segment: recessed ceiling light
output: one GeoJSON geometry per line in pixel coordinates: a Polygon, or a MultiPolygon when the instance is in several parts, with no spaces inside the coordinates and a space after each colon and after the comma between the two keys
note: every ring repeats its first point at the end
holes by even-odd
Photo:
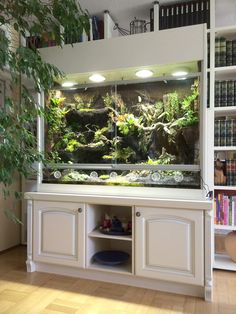
{"type": "Polygon", "coordinates": [[[173,72],[172,71],[172,76],[177,77],[182,77],[187,75],[188,73],[189,72],[185,69],[183,70],[177,70],[173,72]]]}
{"type": "Polygon", "coordinates": [[[137,77],[142,78],[147,78],[152,76],[153,74],[154,73],[150,70],[144,69],[145,70],[140,70],[135,73],[137,77]]]}
{"type": "Polygon", "coordinates": [[[62,83],[61,86],[64,87],[72,87],[77,84],[74,82],[66,81],[62,83]]]}
{"type": "Polygon", "coordinates": [[[97,83],[105,81],[105,77],[99,74],[94,74],[90,76],[89,79],[90,80],[93,82],[96,82],[97,83]]]}

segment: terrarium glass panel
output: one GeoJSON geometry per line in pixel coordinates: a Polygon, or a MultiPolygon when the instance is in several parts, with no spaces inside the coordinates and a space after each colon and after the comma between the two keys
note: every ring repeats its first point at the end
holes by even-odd
{"type": "Polygon", "coordinates": [[[146,82],[119,83],[108,86],[97,85],[74,89],[56,89],[51,91],[46,101],[45,130],[45,152],[48,162],[44,169],[44,182],[115,185],[140,186],[167,186],[200,188],[199,153],[199,78],[182,80],[154,81],[146,82]]]}

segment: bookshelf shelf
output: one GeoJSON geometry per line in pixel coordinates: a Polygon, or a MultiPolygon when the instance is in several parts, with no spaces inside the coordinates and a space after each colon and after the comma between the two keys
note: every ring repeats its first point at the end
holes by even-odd
{"type": "Polygon", "coordinates": [[[225,190],[236,191],[236,186],[222,186],[218,185],[220,186],[215,185],[214,188],[216,190],[225,190]]]}
{"type": "Polygon", "coordinates": [[[235,36],[236,25],[230,25],[232,26],[217,27],[214,29],[217,36],[220,36],[218,35],[222,36],[233,35],[235,36]]]}
{"type": "Polygon", "coordinates": [[[215,67],[215,72],[223,73],[228,74],[230,74],[232,72],[236,72],[236,65],[233,65],[231,66],[215,67]]]}
{"type": "Polygon", "coordinates": [[[212,266],[216,269],[221,269],[225,270],[236,271],[236,263],[231,260],[229,256],[221,254],[215,254],[214,266],[212,266]]]}
{"type": "Polygon", "coordinates": [[[226,107],[226,106],[224,107],[215,107],[214,110],[215,112],[215,116],[218,117],[229,116],[236,115],[236,106],[230,106],[226,107]]]}
{"type": "Polygon", "coordinates": [[[235,79],[236,69],[236,65],[232,65],[234,66],[215,67],[214,69],[215,73],[215,76],[217,80],[221,80],[228,79],[226,80],[235,79]]]}
{"type": "Polygon", "coordinates": [[[214,149],[214,151],[236,151],[236,146],[215,146],[214,149]]]}
{"type": "Polygon", "coordinates": [[[98,230],[97,229],[93,231],[88,234],[90,238],[91,237],[100,238],[112,239],[126,241],[132,241],[132,235],[120,236],[109,235],[103,234],[98,230]]]}
{"type": "Polygon", "coordinates": [[[214,229],[217,230],[236,230],[236,226],[222,225],[214,225],[214,229]]]}

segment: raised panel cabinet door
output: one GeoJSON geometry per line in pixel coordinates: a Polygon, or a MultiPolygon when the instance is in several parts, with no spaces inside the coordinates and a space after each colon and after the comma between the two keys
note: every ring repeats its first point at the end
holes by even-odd
{"type": "Polygon", "coordinates": [[[203,260],[204,256],[203,235],[203,211],[198,211],[163,208],[136,207],[135,228],[135,274],[141,276],[190,284],[204,285],[204,275],[203,260]]]}
{"type": "Polygon", "coordinates": [[[84,230],[85,226],[85,221],[84,204],[60,202],[34,201],[33,210],[33,219],[34,223],[33,230],[34,241],[33,256],[34,260],[44,262],[60,264],[70,266],[84,267],[85,263],[85,234],[84,230]]]}

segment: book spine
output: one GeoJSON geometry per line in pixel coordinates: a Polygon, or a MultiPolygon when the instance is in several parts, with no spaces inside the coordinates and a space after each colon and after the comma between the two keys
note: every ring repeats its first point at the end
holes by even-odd
{"type": "Polygon", "coordinates": [[[201,10],[200,6],[200,2],[196,1],[198,2],[196,2],[193,4],[194,8],[193,15],[193,24],[197,24],[201,23],[200,18],[200,8],[201,10]]]}
{"type": "Polygon", "coordinates": [[[233,123],[231,124],[233,124],[232,129],[233,145],[234,146],[236,146],[236,119],[233,119],[233,123]]]}
{"type": "Polygon", "coordinates": [[[232,197],[231,195],[228,199],[229,206],[228,204],[229,210],[229,219],[228,223],[231,227],[232,225],[233,218],[232,215],[233,211],[232,210],[232,197]]]}
{"type": "Polygon", "coordinates": [[[169,28],[174,28],[175,26],[175,6],[173,5],[171,6],[170,7],[170,24],[169,28]]]}
{"type": "Polygon", "coordinates": [[[231,130],[231,120],[227,120],[225,121],[226,125],[226,146],[230,146],[231,142],[231,133],[232,135],[231,130]]]}
{"type": "Polygon", "coordinates": [[[204,3],[205,1],[203,0],[201,2],[200,0],[199,7],[199,23],[205,23],[206,21],[204,13],[204,3]]]}
{"type": "Polygon", "coordinates": [[[175,23],[176,27],[177,27],[181,26],[180,19],[180,12],[181,6],[178,4],[176,4],[175,11],[175,23]]]}
{"type": "Polygon", "coordinates": [[[221,39],[217,38],[215,40],[215,67],[219,67],[220,65],[220,40],[221,39]]]}
{"type": "Polygon", "coordinates": [[[228,225],[228,201],[227,203],[228,197],[225,195],[223,195],[223,218],[222,216],[223,220],[223,224],[225,225],[228,225]]]}
{"type": "Polygon", "coordinates": [[[210,28],[210,0],[206,0],[205,3],[206,18],[207,28],[210,28]]]}
{"type": "Polygon", "coordinates": [[[227,83],[227,106],[233,106],[234,104],[234,82],[233,80],[229,80],[227,83]]]}
{"type": "Polygon", "coordinates": [[[220,146],[226,146],[226,121],[224,120],[220,120],[220,146]]]}
{"type": "Polygon", "coordinates": [[[214,201],[213,207],[214,209],[214,223],[216,226],[217,222],[217,201],[215,196],[214,201]]]}
{"type": "Polygon", "coordinates": [[[227,159],[226,162],[226,182],[227,186],[230,186],[231,184],[232,179],[231,176],[231,160],[227,159]]]}
{"type": "Polygon", "coordinates": [[[221,107],[223,107],[227,106],[227,81],[222,81],[221,84],[221,107]]]}
{"type": "Polygon", "coordinates": [[[221,82],[219,81],[215,81],[215,107],[220,107],[220,102],[221,98],[220,100],[221,94],[221,82]]]}
{"type": "Polygon", "coordinates": [[[150,31],[154,31],[154,8],[151,8],[150,11],[150,31]]]}
{"type": "Polygon", "coordinates": [[[165,22],[166,20],[165,25],[166,26],[165,29],[168,29],[170,26],[170,17],[169,19],[170,13],[170,8],[168,7],[166,7],[165,22]]]}
{"type": "Polygon", "coordinates": [[[233,40],[232,43],[232,65],[236,65],[236,40],[233,40]]]}
{"type": "Polygon", "coordinates": [[[230,138],[230,146],[233,146],[234,144],[233,140],[234,142],[234,119],[231,119],[230,122],[231,133],[230,138]]]}
{"type": "Polygon", "coordinates": [[[184,22],[184,17],[185,7],[183,3],[180,5],[180,26],[184,26],[185,25],[184,22]]]}
{"type": "Polygon", "coordinates": [[[221,211],[221,207],[219,206],[221,206],[220,201],[221,197],[220,199],[220,194],[218,194],[217,197],[217,224],[220,224],[221,220],[221,216],[220,215],[221,211]]]}
{"type": "Polygon", "coordinates": [[[232,61],[233,53],[233,44],[232,40],[227,40],[226,43],[226,65],[228,66],[232,66],[233,64],[233,59],[232,61]]]}
{"type": "Polygon", "coordinates": [[[164,27],[164,8],[165,7],[161,6],[159,12],[159,30],[162,30],[164,27]]]}
{"type": "Polygon", "coordinates": [[[185,3],[185,7],[184,20],[184,25],[186,26],[190,25],[190,5],[189,3],[185,3]]]}
{"type": "Polygon", "coordinates": [[[214,127],[214,146],[221,146],[219,145],[220,143],[219,144],[220,140],[219,142],[220,136],[220,120],[215,120],[214,127]]]}
{"type": "Polygon", "coordinates": [[[224,37],[220,37],[220,58],[219,56],[220,61],[219,59],[220,65],[221,67],[226,66],[226,39],[224,37]]]}
{"type": "Polygon", "coordinates": [[[194,25],[195,23],[194,19],[195,17],[194,18],[195,7],[195,3],[191,2],[189,5],[189,25],[194,25]]]}
{"type": "Polygon", "coordinates": [[[234,107],[236,104],[236,81],[234,81],[234,107]]]}
{"type": "Polygon", "coordinates": [[[236,196],[234,196],[233,199],[233,208],[234,222],[234,226],[236,226],[236,196]]]}
{"type": "Polygon", "coordinates": [[[224,223],[224,201],[223,196],[224,195],[220,194],[220,224],[223,225],[224,223]]]}
{"type": "Polygon", "coordinates": [[[236,161],[234,158],[233,167],[233,186],[236,185],[236,161]]]}

